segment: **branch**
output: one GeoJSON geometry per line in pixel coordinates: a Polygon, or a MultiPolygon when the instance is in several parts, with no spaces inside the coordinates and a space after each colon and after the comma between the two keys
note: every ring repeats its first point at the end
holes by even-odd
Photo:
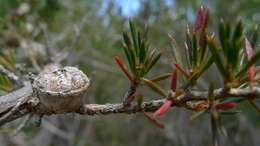
{"type": "Polygon", "coordinates": [[[31,85],[29,82],[25,82],[23,87],[17,90],[2,96],[0,96],[0,114],[4,112],[13,107],[20,101],[22,105],[25,101],[26,103],[25,99],[24,101],[21,100],[26,98],[28,97],[33,93],[31,85]]]}
{"type": "Polygon", "coordinates": [[[111,103],[103,104],[88,104],[81,106],[80,110],[78,111],[77,112],[77,113],[87,115],[97,115],[101,114],[102,115],[120,113],[124,113],[128,114],[140,112],[152,112],[156,110],[163,104],[164,100],[162,99],[158,100],[154,100],[147,102],[142,103],[142,104],[139,108],[138,104],[135,103],[125,107],[123,103],[109,104],[111,103]]]}
{"type": "Polygon", "coordinates": [[[6,69],[4,66],[0,65],[0,73],[6,75],[11,81],[15,83],[19,83],[19,77],[14,74],[14,73],[6,69]]]}
{"type": "MultiPolygon", "coordinates": [[[[147,102],[143,102],[141,106],[139,107],[137,103],[131,104],[130,106],[126,107],[121,103],[115,104],[87,104],[82,106],[78,112],[77,110],[78,113],[86,115],[102,115],[120,113],[128,113],[128,114],[140,112],[153,112],[157,110],[164,102],[164,99],[160,99],[158,100],[152,100],[147,102]]],[[[174,100],[173,101],[173,107],[182,107],[191,110],[198,110],[195,108],[196,102],[197,101],[205,101],[208,99],[207,94],[207,92],[200,92],[194,91],[189,94],[184,94],[178,97],[174,100]],[[195,101],[194,104],[188,102],[195,101]]],[[[230,89],[232,90],[226,92],[224,89],[218,89],[214,91],[216,98],[221,99],[219,98],[230,97],[235,97],[256,98],[260,98],[260,88],[256,87],[255,87],[251,89],[247,88],[243,89],[230,89]]]]}
{"type": "MultiPolygon", "coordinates": [[[[70,111],[66,111],[66,113],[78,113],[82,115],[102,115],[122,113],[129,114],[140,112],[154,112],[163,104],[165,99],[154,100],[143,102],[140,106],[136,103],[133,103],[128,106],[124,106],[123,103],[118,103],[110,104],[112,103],[102,104],[86,104],[81,106],[76,110],[70,111]]],[[[182,94],[174,99],[172,106],[175,107],[181,107],[190,110],[197,111],[196,107],[197,103],[203,101],[208,101],[208,96],[207,98],[208,92],[192,91],[191,92],[182,94]]],[[[47,109],[40,103],[36,106],[28,102],[21,104],[18,111],[14,113],[6,119],[0,121],[0,126],[6,123],[10,122],[23,116],[29,114],[47,115],[56,114],[62,114],[60,113],[55,113],[51,112],[47,109]]],[[[234,88],[227,91],[221,88],[214,91],[214,94],[217,99],[233,97],[242,97],[252,99],[260,99],[260,87],[254,87],[252,88],[246,88],[240,89],[234,88]]],[[[14,95],[18,96],[16,97],[21,99],[22,95],[10,93],[4,96],[14,95]]],[[[28,90],[24,90],[25,87],[14,92],[27,91],[27,94],[32,92],[28,90]]],[[[3,106],[3,95],[0,99],[1,106],[3,106]]]]}

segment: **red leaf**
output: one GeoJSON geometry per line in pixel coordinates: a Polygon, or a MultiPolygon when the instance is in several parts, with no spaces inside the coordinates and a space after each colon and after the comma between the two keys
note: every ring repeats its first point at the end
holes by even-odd
{"type": "Polygon", "coordinates": [[[209,13],[209,11],[203,7],[201,7],[197,13],[197,14],[194,27],[194,31],[196,32],[201,29],[207,29],[208,25],[209,13]]]}
{"type": "Polygon", "coordinates": [[[251,66],[248,70],[248,77],[249,81],[252,81],[254,79],[255,71],[254,66],[251,66]]]}
{"type": "Polygon", "coordinates": [[[168,99],[166,99],[162,106],[155,112],[153,116],[156,118],[163,115],[167,112],[168,112],[168,111],[170,108],[172,104],[172,101],[168,99]]]}
{"type": "MultiPolygon", "coordinates": [[[[251,45],[247,38],[245,40],[245,46],[248,60],[250,60],[252,58],[253,54],[253,50],[251,45]]],[[[253,64],[250,68],[249,66],[248,73],[248,77],[249,81],[252,81],[254,77],[255,73],[255,68],[253,64]]]]}
{"type": "Polygon", "coordinates": [[[202,27],[203,23],[203,19],[204,15],[203,17],[204,13],[203,15],[204,11],[203,13],[203,7],[201,7],[197,13],[196,19],[195,22],[194,31],[197,31],[202,27]]]}
{"type": "Polygon", "coordinates": [[[115,60],[117,64],[118,64],[121,69],[125,74],[130,81],[132,81],[132,78],[127,69],[124,63],[122,58],[119,56],[115,56],[115,60]]]}
{"type": "Polygon", "coordinates": [[[226,102],[218,104],[216,106],[217,109],[226,110],[227,110],[236,106],[237,106],[237,103],[235,102],[229,101],[231,102],[226,102]]]}
{"type": "Polygon", "coordinates": [[[144,112],[144,115],[152,122],[159,128],[164,128],[165,126],[164,125],[160,123],[155,119],[149,115],[147,114],[149,113],[144,112]]]}
{"type": "Polygon", "coordinates": [[[206,40],[205,33],[203,30],[200,34],[199,43],[200,48],[205,48],[205,47],[206,40]]]}
{"type": "Polygon", "coordinates": [[[178,70],[174,69],[172,74],[171,87],[172,91],[176,91],[177,85],[177,71],[178,70]]]}
{"type": "Polygon", "coordinates": [[[207,8],[205,11],[204,17],[204,21],[203,28],[204,30],[208,28],[209,15],[209,11],[207,8]]]}
{"type": "Polygon", "coordinates": [[[189,79],[190,77],[190,75],[184,70],[178,65],[180,64],[174,64],[174,65],[176,68],[178,70],[183,74],[186,79],[189,79]]]}
{"type": "Polygon", "coordinates": [[[247,38],[245,38],[245,46],[248,59],[251,59],[253,55],[253,50],[251,45],[247,38]]]}

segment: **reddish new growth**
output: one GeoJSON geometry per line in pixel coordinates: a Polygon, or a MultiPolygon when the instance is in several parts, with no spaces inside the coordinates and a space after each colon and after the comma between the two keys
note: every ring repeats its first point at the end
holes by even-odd
{"type": "Polygon", "coordinates": [[[235,107],[236,105],[237,107],[237,103],[235,102],[229,101],[231,102],[227,102],[221,103],[216,105],[216,109],[227,110],[235,107]]]}
{"type": "Polygon", "coordinates": [[[123,61],[122,57],[118,56],[115,56],[115,60],[117,64],[118,64],[120,68],[124,73],[131,82],[132,80],[132,78],[125,65],[123,61]]]}
{"type": "MultiPolygon", "coordinates": [[[[168,112],[172,104],[172,100],[170,99],[166,99],[163,105],[154,113],[154,117],[156,118],[161,116],[168,112]]],[[[176,91],[177,85],[177,71],[178,70],[174,69],[172,75],[171,85],[171,89],[172,91],[176,91]]]]}
{"type": "MultiPolygon", "coordinates": [[[[251,45],[247,38],[245,40],[245,44],[246,52],[248,60],[250,60],[253,56],[253,50],[251,45]]],[[[255,67],[253,64],[248,70],[248,80],[251,81],[254,79],[255,71],[255,67]]]]}
{"type": "Polygon", "coordinates": [[[201,7],[197,13],[196,19],[194,27],[194,31],[196,32],[200,30],[201,29],[203,29],[207,28],[208,24],[209,15],[209,11],[203,7],[201,7]]]}

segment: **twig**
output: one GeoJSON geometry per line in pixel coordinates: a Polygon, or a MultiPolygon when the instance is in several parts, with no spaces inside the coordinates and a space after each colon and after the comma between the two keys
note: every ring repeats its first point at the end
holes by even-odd
{"type": "Polygon", "coordinates": [[[32,88],[30,82],[25,82],[24,85],[25,86],[21,88],[12,92],[2,96],[0,96],[0,114],[4,113],[9,109],[11,109],[20,102],[23,103],[26,101],[22,99],[25,99],[31,95],[33,93],[32,88]]]}
{"type": "Polygon", "coordinates": [[[65,139],[63,140],[67,140],[69,139],[69,135],[64,131],[58,127],[57,127],[52,123],[46,120],[44,120],[43,123],[43,127],[47,129],[48,131],[57,136],[60,138],[65,139]]]}
{"type": "Polygon", "coordinates": [[[0,65],[0,73],[6,75],[9,79],[15,83],[19,83],[19,77],[12,72],[6,69],[4,66],[0,65]]]}
{"type": "Polygon", "coordinates": [[[123,98],[123,104],[124,106],[128,106],[134,99],[134,95],[136,92],[138,85],[138,84],[134,82],[132,83],[131,84],[131,85],[128,90],[125,94],[123,98]]]}
{"type": "MultiPolygon", "coordinates": [[[[165,99],[161,99],[157,100],[153,100],[141,103],[141,108],[137,103],[133,103],[125,107],[123,103],[117,103],[113,104],[109,103],[105,104],[88,104],[82,105],[80,109],[75,111],[68,111],[65,113],[78,113],[84,115],[101,115],[112,114],[123,113],[128,114],[140,112],[154,112],[163,104],[165,99]]],[[[197,91],[191,91],[187,94],[183,94],[175,98],[174,98],[172,106],[175,107],[181,107],[190,110],[198,111],[196,102],[207,101],[208,99],[208,95],[207,91],[203,92],[197,91]]],[[[251,88],[243,88],[241,89],[233,88],[227,91],[221,88],[214,91],[215,99],[227,98],[232,97],[243,97],[249,99],[260,99],[260,87],[253,87],[251,88]]],[[[0,122],[0,126],[11,121],[19,118],[27,114],[32,114],[30,113],[37,114],[47,115],[54,114],[47,111],[49,110],[45,108],[39,104],[33,107],[29,104],[25,103],[19,105],[19,111],[14,112],[7,118],[2,117],[0,122]]],[[[0,96],[0,104],[2,99],[0,96]]],[[[15,96],[21,96],[20,94],[15,96]]],[[[16,104],[15,108],[18,105],[16,104]]]]}
{"type": "Polygon", "coordinates": [[[40,26],[43,31],[45,44],[46,48],[46,52],[48,60],[51,60],[51,53],[52,55],[51,46],[49,33],[47,27],[45,23],[40,23],[40,26]]]}
{"type": "Polygon", "coordinates": [[[11,135],[12,137],[17,135],[28,123],[32,117],[34,115],[32,114],[31,114],[27,116],[20,125],[16,128],[14,132],[13,131],[11,135]]]}
{"type": "Polygon", "coordinates": [[[76,34],[72,42],[68,48],[66,49],[69,51],[71,51],[76,46],[80,39],[81,35],[81,33],[87,21],[87,17],[86,16],[84,17],[83,18],[79,25],[75,25],[74,29],[76,34]]]}
{"type": "Polygon", "coordinates": [[[9,111],[1,117],[0,118],[0,123],[4,123],[2,122],[6,120],[4,119],[7,119],[19,110],[19,107],[29,98],[27,97],[22,97],[24,98],[20,98],[18,103],[13,107],[12,107],[10,111],[9,111]]]}
{"type": "Polygon", "coordinates": [[[37,64],[37,60],[33,57],[35,56],[30,55],[29,58],[33,66],[36,70],[38,72],[42,71],[41,70],[41,69],[38,63],[37,64]]]}

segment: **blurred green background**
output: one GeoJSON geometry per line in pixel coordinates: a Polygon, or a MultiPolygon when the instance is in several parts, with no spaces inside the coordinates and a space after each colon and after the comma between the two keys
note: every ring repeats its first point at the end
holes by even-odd
{"type": "MultiPolygon", "coordinates": [[[[260,0],[152,0],[73,0],[0,0],[0,48],[2,53],[9,49],[13,50],[15,61],[26,67],[34,73],[33,64],[25,57],[32,56],[37,59],[40,66],[48,62],[41,51],[34,47],[28,50],[21,44],[26,43],[42,47],[48,47],[55,52],[67,51],[68,55],[63,64],[78,66],[91,78],[91,86],[86,95],[86,103],[120,102],[124,93],[128,87],[128,82],[115,64],[113,56],[124,53],[120,45],[122,32],[128,29],[128,20],[132,20],[141,29],[147,24],[149,28],[149,41],[152,48],[156,48],[162,51],[163,57],[148,76],[152,76],[162,72],[171,72],[173,60],[172,53],[173,49],[169,35],[173,36],[179,45],[178,49],[182,49],[184,45],[184,37],[187,26],[191,26],[195,19],[197,10],[202,4],[210,9],[210,33],[217,29],[218,22],[221,17],[235,23],[239,18],[244,21],[246,29],[250,29],[256,24],[260,25],[260,0]],[[77,36],[77,29],[81,25],[80,38],[76,44],[70,49],[71,45],[77,36]]],[[[141,114],[129,115],[84,116],[69,114],[44,117],[40,126],[35,125],[36,118],[27,125],[21,133],[14,137],[10,137],[6,131],[10,131],[22,121],[20,119],[2,129],[0,133],[0,146],[7,146],[106,146],[131,146],[135,145],[146,146],[209,146],[211,142],[211,135],[209,117],[204,117],[192,122],[188,119],[193,113],[184,109],[173,108],[167,115],[160,120],[166,125],[166,129],[158,129],[141,114]]],[[[242,146],[248,145],[255,146],[260,145],[260,116],[244,102],[238,109],[243,111],[240,115],[223,117],[223,121],[228,133],[228,137],[223,137],[222,145],[231,145],[242,146]]],[[[207,82],[209,78],[216,80],[221,86],[221,81],[214,67],[199,83],[202,90],[207,88],[207,82]]],[[[154,94],[147,91],[145,100],[159,98],[154,94]]],[[[165,81],[161,84],[168,88],[169,81],[165,81]]]]}

